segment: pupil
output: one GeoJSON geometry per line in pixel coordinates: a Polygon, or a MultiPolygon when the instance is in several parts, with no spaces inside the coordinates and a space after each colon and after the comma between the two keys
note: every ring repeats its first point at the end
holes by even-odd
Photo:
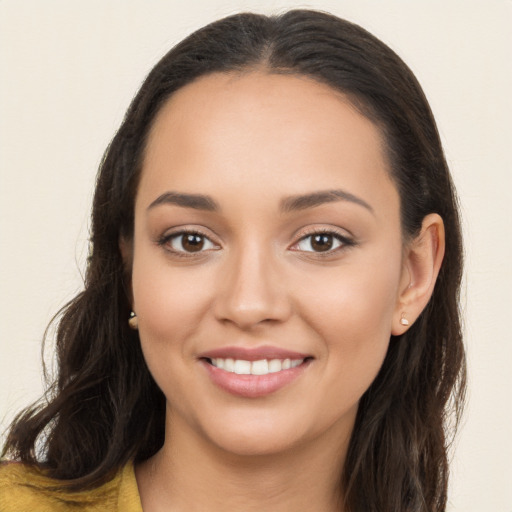
{"type": "Polygon", "coordinates": [[[319,251],[326,251],[332,248],[333,242],[332,235],[324,234],[320,234],[318,235],[314,235],[311,244],[314,250],[319,251]]]}
{"type": "Polygon", "coordinates": [[[184,249],[190,252],[196,252],[201,250],[204,244],[204,240],[203,237],[195,234],[189,234],[184,236],[182,243],[184,249]]]}

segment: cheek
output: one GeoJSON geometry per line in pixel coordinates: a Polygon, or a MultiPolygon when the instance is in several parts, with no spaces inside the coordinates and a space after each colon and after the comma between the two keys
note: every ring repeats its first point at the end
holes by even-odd
{"type": "Polygon", "coordinates": [[[370,254],[371,257],[359,258],[354,257],[352,261],[346,265],[309,276],[302,275],[300,292],[308,306],[312,321],[315,316],[318,320],[318,327],[329,326],[340,334],[351,332],[355,334],[377,330],[391,334],[391,320],[397,302],[401,268],[400,254],[395,251],[370,254]]]}
{"type": "Polygon", "coordinates": [[[204,272],[190,271],[192,269],[171,267],[164,259],[159,261],[149,249],[141,248],[134,258],[132,274],[132,283],[134,303],[134,309],[138,317],[138,328],[142,351],[150,372],[158,385],[164,391],[167,398],[177,408],[181,407],[189,389],[194,388],[193,373],[190,367],[195,361],[196,341],[199,337],[203,317],[209,306],[210,300],[204,280],[209,278],[204,272]]]}
{"type": "Polygon", "coordinates": [[[323,281],[322,294],[317,285],[315,293],[311,293],[311,286],[304,286],[302,294],[309,299],[304,301],[303,316],[323,340],[323,349],[327,364],[325,375],[331,389],[336,389],[350,400],[358,400],[375,378],[385,357],[390,340],[392,321],[398,294],[398,286],[400,275],[400,257],[387,264],[371,265],[354,265],[338,271],[323,281]],[[310,293],[305,293],[309,287],[310,293]]]}
{"type": "Polygon", "coordinates": [[[199,328],[200,319],[209,306],[210,300],[208,293],[209,272],[185,267],[180,268],[172,267],[165,261],[159,261],[146,251],[142,251],[134,257],[132,276],[132,283],[134,302],[134,309],[138,315],[141,340],[148,339],[153,343],[160,342],[168,344],[191,336],[195,330],[199,328]]]}

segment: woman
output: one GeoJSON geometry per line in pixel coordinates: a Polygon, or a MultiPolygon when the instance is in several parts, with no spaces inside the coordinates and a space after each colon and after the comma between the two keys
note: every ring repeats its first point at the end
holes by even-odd
{"type": "Polygon", "coordinates": [[[194,33],[169,52],[149,74],[106,153],[99,172],[93,208],[91,251],[84,291],[64,309],[58,331],[59,374],[49,403],[26,410],[13,422],[3,455],[23,463],[5,463],[0,470],[1,510],[23,510],[36,503],[40,510],[190,510],[443,511],[447,501],[447,417],[452,408],[457,423],[464,395],[464,359],[458,305],[461,270],[461,238],[455,195],[433,118],[424,95],[409,69],[391,50],[361,28],[322,12],[295,10],[276,17],[242,14],[223,19],[194,33]]]}

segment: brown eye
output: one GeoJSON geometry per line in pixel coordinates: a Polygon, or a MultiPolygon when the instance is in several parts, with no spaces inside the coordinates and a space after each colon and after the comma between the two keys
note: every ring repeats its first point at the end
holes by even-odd
{"type": "Polygon", "coordinates": [[[199,251],[203,248],[204,244],[204,237],[200,236],[196,234],[183,234],[182,237],[182,248],[188,252],[195,252],[199,251]]]}
{"type": "Polygon", "coordinates": [[[314,251],[320,252],[327,251],[331,249],[333,245],[333,236],[329,234],[318,234],[311,237],[311,246],[314,251]]]}
{"type": "Polygon", "coordinates": [[[174,252],[181,253],[197,253],[216,248],[215,244],[207,237],[199,233],[191,232],[181,232],[168,237],[166,242],[174,252]]]}
{"type": "Polygon", "coordinates": [[[322,232],[320,233],[314,233],[304,237],[295,245],[296,249],[303,252],[320,253],[335,252],[335,250],[346,246],[350,246],[354,244],[351,240],[336,233],[326,232],[322,232]]]}

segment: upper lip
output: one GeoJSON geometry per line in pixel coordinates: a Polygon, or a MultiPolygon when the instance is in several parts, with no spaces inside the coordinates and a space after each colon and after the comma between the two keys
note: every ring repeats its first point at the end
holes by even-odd
{"type": "Polygon", "coordinates": [[[209,359],[219,358],[226,359],[228,358],[252,361],[267,359],[269,360],[274,359],[289,359],[296,360],[310,358],[312,357],[310,355],[288,350],[278,347],[266,345],[267,346],[262,346],[249,348],[234,346],[223,347],[207,351],[200,354],[198,358],[209,359]]]}

